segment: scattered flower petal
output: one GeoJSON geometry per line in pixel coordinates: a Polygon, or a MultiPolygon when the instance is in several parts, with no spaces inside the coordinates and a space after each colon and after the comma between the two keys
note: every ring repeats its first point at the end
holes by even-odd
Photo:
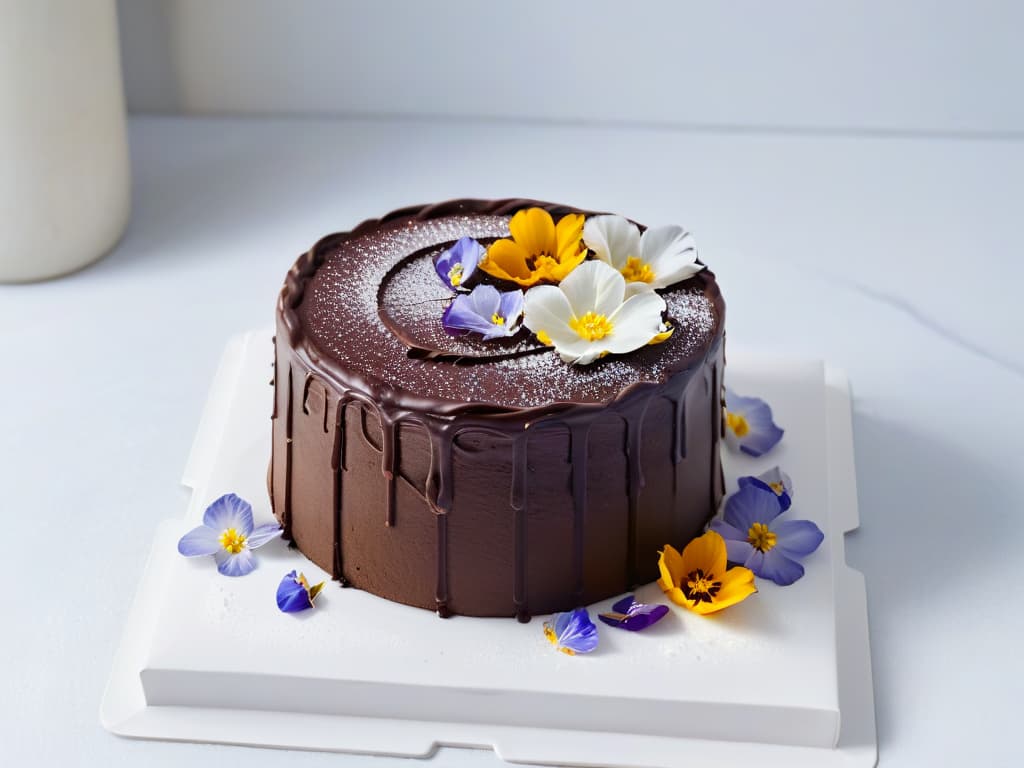
{"type": "Polygon", "coordinates": [[[587,252],[581,238],[584,225],[584,216],[580,214],[568,214],[562,217],[556,225],[548,211],[538,207],[519,210],[510,221],[511,239],[499,239],[491,245],[479,265],[481,269],[494,277],[528,287],[543,282],[558,283],[583,262],[587,252]]]}
{"type": "Polygon", "coordinates": [[[256,560],[251,551],[281,535],[281,528],[275,524],[271,524],[254,527],[251,504],[234,494],[226,494],[214,501],[204,512],[203,524],[186,533],[179,541],[178,550],[180,554],[191,557],[212,555],[215,559],[219,572],[228,576],[244,576],[256,568],[256,560]]]}
{"type": "Polygon", "coordinates": [[[471,237],[463,237],[450,248],[444,251],[435,262],[435,269],[442,282],[453,290],[465,290],[464,286],[474,273],[481,259],[487,251],[481,244],[471,237]]]}
{"type": "Polygon", "coordinates": [[[640,283],[651,289],[665,288],[689,278],[705,268],[696,261],[696,249],[691,235],[679,226],[666,226],[647,229],[641,234],[638,226],[618,215],[601,215],[588,218],[583,228],[583,240],[598,258],[618,270],[628,283],[640,283]]]}
{"type": "Polygon", "coordinates": [[[726,388],[725,439],[730,448],[757,457],[771,450],[782,438],[784,431],[774,423],[770,406],[759,398],[740,396],[726,388]]]}
{"type": "Polygon", "coordinates": [[[614,604],[610,612],[598,614],[601,621],[608,625],[631,631],[640,631],[654,624],[666,615],[669,610],[668,606],[661,604],[649,604],[639,603],[635,601],[634,595],[629,595],[614,604]]]}
{"type": "Polygon", "coordinates": [[[823,540],[823,533],[813,522],[804,520],[780,520],[779,498],[773,490],[748,484],[727,499],[723,518],[712,521],[711,528],[725,539],[729,560],[750,569],[756,576],[768,579],[782,586],[791,584],[804,575],[804,567],[796,560],[813,552],[823,540]]]}
{"type": "Polygon", "coordinates": [[[714,531],[710,531],[688,543],[681,554],[670,545],[666,545],[659,559],[660,578],[657,583],[672,601],[699,614],[710,614],[740,602],[756,592],[753,573],[745,567],[727,568],[726,544],[721,535],[714,531]]]}
{"type": "Polygon", "coordinates": [[[316,597],[324,587],[325,581],[314,586],[310,586],[304,575],[293,570],[283,577],[277,589],[276,598],[279,609],[284,613],[297,612],[312,608],[316,597]]]}
{"type": "Polygon", "coordinates": [[[518,332],[523,311],[524,299],[522,290],[502,292],[490,285],[481,284],[468,294],[457,295],[442,316],[442,324],[446,332],[452,335],[459,335],[470,332],[478,333],[486,340],[512,336],[518,332]]]}
{"type": "Polygon", "coordinates": [[[577,268],[557,286],[538,286],[528,291],[525,298],[523,323],[544,343],[553,346],[566,363],[585,365],[607,354],[623,354],[643,347],[662,332],[662,315],[666,306],[662,297],[652,291],[635,293],[627,298],[624,277],[602,261],[588,261],[577,268]]]}
{"type": "Polygon", "coordinates": [[[598,645],[598,635],[596,625],[591,621],[588,611],[584,608],[579,608],[572,611],[553,614],[550,622],[544,622],[543,629],[545,637],[560,651],[568,655],[573,655],[592,652],[598,645]]]}
{"type": "Polygon", "coordinates": [[[782,511],[786,511],[791,506],[793,491],[792,481],[789,476],[777,466],[757,476],[746,476],[738,478],[738,484],[741,489],[749,485],[757,487],[764,490],[773,492],[777,497],[782,511]]]}

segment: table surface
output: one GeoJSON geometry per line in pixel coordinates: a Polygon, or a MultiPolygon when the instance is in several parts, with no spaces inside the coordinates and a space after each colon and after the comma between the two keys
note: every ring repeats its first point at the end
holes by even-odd
{"type": "MultiPolygon", "coordinates": [[[[184,513],[181,472],[215,366],[230,334],[271,323],[275,297],[286,269],[318,236],[403,205],[460,196],[530,196],[620,212],[647,223],[683,223],[695,232],[702,257],[717,272],[728,302],[730,340],[787,356],[822,357],[847,370],[853,385],[855,442],[862,527],[847,538],[848,560],[866,574],[881,764],[891,766],[1004,764],[1017,757],[1015,694],[1024,682],[1022,592],[1012,586],[1011,569],[1024,565],[1017,528],[1024,495],[1024,359],[1023,260],[1024,142],[547,125],[501,121],[219,119],[135,117],[130,126],[135,179],[133,220],[121,244],[99,264],[56,282],[0,288],[1,400],[7,404],[0,444],[8,559],[7,629],[0,637],[0,671],[8,694],[0,699],[0,728],[9,765],[216,765],[240,758],[252,766],[356,766],[371,762],[360,757],[120,740],[99,727],[97,706],[157,522],[184,513]]],[[[431,766],[500,766],[489,752],[441,749],[431,766]]],[[[407,768],[416,763],[379,757],[373,766],[407,768]]]]}

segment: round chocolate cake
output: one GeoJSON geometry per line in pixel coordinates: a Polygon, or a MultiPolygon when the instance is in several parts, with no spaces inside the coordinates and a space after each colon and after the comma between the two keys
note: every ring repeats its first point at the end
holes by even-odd
{"type": "Polygon", "coordinates": [[[724,493],[718,446],[722,428],[721,381],[724,358],[724,303],[713,274],[697,261],[689,235],[678,227],[654,231],[623,219],[537,201],[517,200],[461,200],[403,209],[318,241],[290,270],[277,305],[270,498],[286,537],[337,580],[394,601],[451,614],[520,618],[564,610],[614,596],[657,577],[658,551],[667,543],[680,549],[703,530],[724,493]],[[687,262],[675,284],[657,278],[669,258],[687,262]],[[657,264],[632,253],[642,232],[642,248],[666,253],[657,264]],[[582,309],[584,288],[596,296],[594,308],[582,309]]]}

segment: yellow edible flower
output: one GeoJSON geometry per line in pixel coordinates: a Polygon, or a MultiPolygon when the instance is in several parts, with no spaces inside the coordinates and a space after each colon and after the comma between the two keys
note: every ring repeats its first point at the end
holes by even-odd
{"type": "Polygon", "coordinates": [[[727,553],[725,541],[719,533],[710,531],[688,543],[681,554],[670,545],[666,545],[659,559],[660,578],[657,583],[672,601],[699,614],[710,614],[740,602],[757,591],[752,571],[744,567],[727,568],[727,553]]]}
{"type": "Polygon", "coordinates": [[[566,214],[555,224],[550,214],[542,208],[534,207],[518,211],[512,218],[510,224],[511,239],[500,239],[491,245],[479,265],[482,270],[497,278],[510,281],[528,288],[541,282],[558,283],[584,260],[587,250],[582,241],[584,216],[580,214],[566,214]]]}

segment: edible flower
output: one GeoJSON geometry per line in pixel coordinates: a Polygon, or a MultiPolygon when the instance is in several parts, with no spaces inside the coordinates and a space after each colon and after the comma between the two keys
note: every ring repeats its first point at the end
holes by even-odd
{"type": "Polygon", "coordinates": [[[473,289],[469,294],[459,294],[443,313],[442,324],[446,332],[452,335],[460,335],[469,332],[480,333],[484,340],[512,336],[519,330],[524,304],[524,296],[522,291],[517,289],[509,292],[500,292],[494,286],[483,284],[473,289]]]}
{"type": "Polygon", "coordinates": [[[722,536],[714,531],[709,531],[689,543],[681,554],[670,545],[666,545],[659,558],[660,577],[657,583],[672,601],[699,614],[710,614],[740,602],[756,592],[753,572],[745,567],[727,568],[726,544],[722,536]]]}
{"type": "Polygon", "coordinates": [[[486,250],[481,244],[471,237],[462,237],[452,247],[442,252],[435,262],[435,269],[442,282],[453,290],[464,290],[463,286],[468,281],[475,271],[486,250]]]}
{"type": "Polygon", "coordinates": [[[775,446],[781,439],[785,432],[773,422],[771,407],[764,401],[757,398],[740,396],[726,388],[725,420],[725,441],[729,447],[755,457],[761,456],[775,446]]]}
{"type": "Polygon", "coordinates": [[[543,623],[543,631],[546,638],[557,650],[570,656],[594,651],[598,644],[598,635],[596,625],[591,621],[587,608],[578,608],[572,611],[552,614],[551,621],[543,623]]]}
{"type": "Polygon", "coordinates": [[[229,576],[244,576],[256,568],[256,560],[252,552],[283,533],[277,523],[254,526],[251,504],[232,493],[223,495],[212,503],[204,512],[203,523],[186,534],[178,541],[178,552],[187,557],[213,555],[220,573],[229,576]]]}
{"type": "Polygon", "coordinates": [[[705,267],[696,262],[697,255],[692,236],[681,227],[675,225],[649,228],[641,234],[638,226],[618,215],[601,215],[587,218],[583,232],[583,241],[595,254],[598,259],[607,263],[621,273],[627,282],[644,284],[652,289],[664,288],[692,277],[705,267]]]}
{"type": "Polygon", "coordinates": [[[781,511],[785,511],[791,506],[793,491],[792,481],[789,476],[777,466],[758,476],[746,476],[738,478],[738,484],[741,489],[748,486],[753,486],[774,493],[778,499],[781,511]]]}
{"type": "Polygon", "coordinates": [[[314,586],[310,586],[304,575],[293,570],[283,577],[277,589],[276,598],[277,604],[280,610],[286,613],[297,612],[312,608],[316,597],[324,587],[325,582],[321,582],[314,586]]]}
{"type": "Polygon", "coordinates": [[[614,603],[610,612],[598,614],[601,621],[607,625],[621,628],[630,631],[640,631],[654,624],[666,615],[669,610],[668,606],[661,604],[647,604],[635,602],[635,595],[629,595],[614,603]]]}
{"type": "Polygon", "coordinates": [[[538,286],[528,291],[525,298],[524,323],[542,343],[553,347],[566,363],[585,365],[607,354],[621,354],[635,350],[646,345],[662,332],[662,314],[666,307],[663,298],[652,291],[643,291],[627,296],[625,280],[621,274],[602,261],[589,261],[576,268],[559,286],[538,286]]]}
{"type": "Polygon", "coordinates": [[[759,577],[765,578],[783,586],[791,584],[803,576],[805,568],[796,560],[813,552],[823,540],[823,533],[813,522],[805,520],[779,520],[781,510],[775,493],[749,484],[727,500],[723,519],[714,520],[710,527],[725,539],[729,561],[743,564],[759,577]]]}
{"type": "Polygon", "coordinates": [[[479,265],[482,270],[497,278],[513,282],[527,288],[541,282],[558,283],[583,262],[587,252],[581,238],[585,217],[580,214],[568,214],[562,217],[556,225],[548,211],[538,207],[519,210],[510,221],[511,239],[499,239],[491,245],[479,265]]]}

